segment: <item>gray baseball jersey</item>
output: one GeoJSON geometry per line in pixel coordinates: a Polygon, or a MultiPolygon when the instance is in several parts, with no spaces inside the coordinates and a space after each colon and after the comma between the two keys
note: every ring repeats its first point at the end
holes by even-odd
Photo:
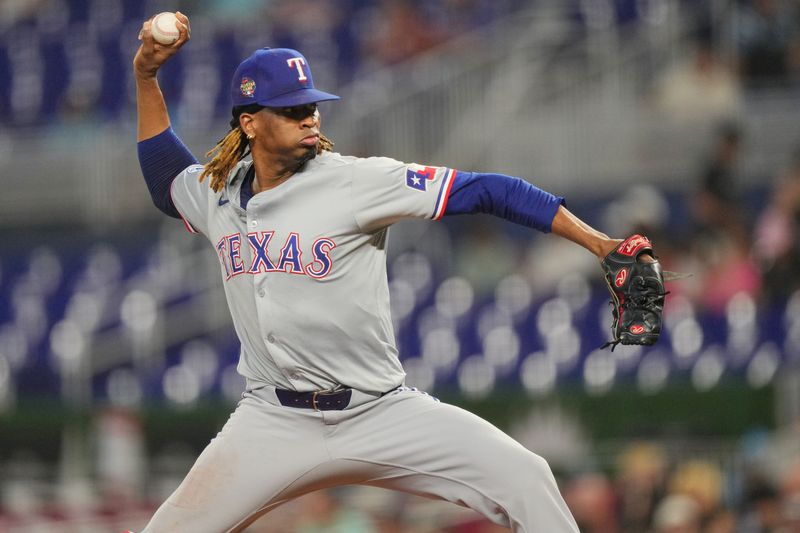
{"type": "Polygon", "coordinates": [[[398,359],[390,319],[386,267],[387,226],[405,217],[438,218],[443,214],[455,171],[445,168],[410,165],[386,158],[362,159],[324,152],[280,186],[253,196],[244,211],[240,206],[240,191],[249,163],[240,163],[223,191],[216,193],[197,179],[201,166],[188,167],[172,183],[172,198],[190,230],[207,236],[218,252],[227,299],[242,346],[239,370],[249,380],[241,401],[218,435],[207,446],[181,484],[158,509],[142,533],[183,532],[201,533],[240,532],[265,512],[305,493],[333,486],[357,483],[404,491],[465,505],[516,532],[576,533],[578,529],[545,461],[481,418],[414,389],[400,386],[405,376],[398,359]],[[346,408],[339,410],[294,409],[282,401],[287,389],[314,391],[342,386],[349,388],[346,408]]]}
{"type": "Polygon", "coordinates": [[[227,300],[241,345],[239,372],[247,378],[250,388],[260,383],[303,392],[345,386],[364,391],[384,392],[401,385],[405,376],[398,358],[391,321],[386,268],[387,227],[401,219],[413,217],[437,219],[443,214],[455,170],[407,164],[388,158],[358,158],[323,152],[282,185],[254,196],[243,210],[240,205],[240,189],[250,162],[239,162],[225,188],[218,193],[196,179],[203,166],[190,166],[172,182],[172,199],[191,231],[203,233],[217,249],[227,300]]]}

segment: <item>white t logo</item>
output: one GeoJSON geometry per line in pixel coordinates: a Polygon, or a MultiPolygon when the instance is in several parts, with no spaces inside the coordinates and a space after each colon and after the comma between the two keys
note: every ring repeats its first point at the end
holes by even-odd
{"type": "Polygon", "coordinates": [[[293,67],[297,69],[298,77],[299,81],[307,81],[307,77],[304,72],[303,67],[306,63],[302,57],[295,57],[287,60],[288,67],[293,67]]]}

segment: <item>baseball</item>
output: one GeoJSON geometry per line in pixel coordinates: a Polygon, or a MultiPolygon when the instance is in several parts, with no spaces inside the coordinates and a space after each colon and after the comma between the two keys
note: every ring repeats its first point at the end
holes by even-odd
{"type": "Polygon", "coordinates": [[[151,33],[155,41],[164,45],[172,45],[179,37],[179,31],[176,25],[178,20],[173,12],[163,12],[154,16],[151,23],[151,33]]]}

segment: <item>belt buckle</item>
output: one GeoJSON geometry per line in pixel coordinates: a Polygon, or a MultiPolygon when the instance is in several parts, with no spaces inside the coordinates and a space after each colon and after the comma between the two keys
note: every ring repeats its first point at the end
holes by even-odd
{"type": "Polygon", "coordinates": [[[329,394],[334,392],[333,390],[329,389],[324,389],[326,390],[314,391],[312,394],[312,408],[316,411],[320,411],[320,410],[317,403],[317,396],[321,394],[329,394]]]}

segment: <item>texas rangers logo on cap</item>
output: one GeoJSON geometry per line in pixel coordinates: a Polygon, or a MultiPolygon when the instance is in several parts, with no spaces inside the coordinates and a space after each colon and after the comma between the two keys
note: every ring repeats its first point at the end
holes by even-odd
{"type": "Polygon", "coordinates": [[[305,59],[301,56],[299,57],[293,57],[288,59],[287,63],[290,68],[295,68],[298,76],[298,81],[304,83],[308,81],[308,78],[305,73],[303,66],[306,65],[305,59]]]}
{"type": "Polygon", "coordinates": [[[240,88],[242,95],[249,97],[254,97],[256,85],[255,81],[248,77],[243,77],[240,84],[240,88]]]}
{"type": "Polygon", "coordinates": [[[255,104],[267,107],[291,107],[332,100],[338,100],[339,96],[316,89],[314,85],[309,62],[296,50],[285,48],[262,48],[254,52],[239,65],[233,75],[230,88],[231,100],[234,107],[255,104]]]}

